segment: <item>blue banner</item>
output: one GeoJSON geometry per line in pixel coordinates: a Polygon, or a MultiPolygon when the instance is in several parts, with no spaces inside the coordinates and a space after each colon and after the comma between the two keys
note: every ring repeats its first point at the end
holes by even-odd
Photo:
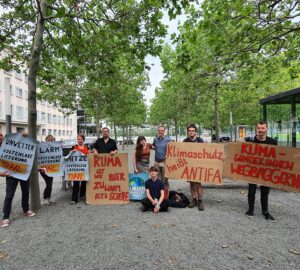
{"type": "Polygon", "coordinates": [[[135,173],[130,173],[129,176],[129,196],[130,200],[141,200],[146,197],[145,187],[145,183],[149,178],[149,177],[148,173],[141,173],[133,174],[135,173]]]}

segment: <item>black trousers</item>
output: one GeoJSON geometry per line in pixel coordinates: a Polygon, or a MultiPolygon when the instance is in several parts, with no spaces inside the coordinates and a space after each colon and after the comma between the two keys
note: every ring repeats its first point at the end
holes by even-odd
{"type": "Polygon", "coordinates": [[[51,177],[42,172],[40,172],[41,175],[45,181],[46,185],[43,195],[43,199],[47,199],[51,198],[52,189],[53,181],[53,177],[51,177]]]}
{"type": "Polygon", "coordinates": [[[79,199],[78,196],[83,197],[86,195],[86,181],[73,181],[73,185],[72,198],[71,200],[77,202],[78,202],[79,199]]]}
{"type": "MultiPolygon", "coordinates": [[[[141,202],[144,207],[144,209],[149,211],[154,209],[155,206],[154,206],[148,198],[144,198],[141,202]]],[[[165,200],[161,203],[160,208],[160,212],[164,212],[168,211],[169,204],[168,200],[165,200]]]]}
{"type": "MultiPolygon", "coordinates": [[[[261,200],[262,213],[267,213],[268,211],[268,196],[270,191],[270,187],[262,186],[260,186],[261,196],[260,198],[261,200]]],[[[249,184],[248,193],[248,199],[249,211],[253,213],[254,211],[255,197],[257,185],[255,184],[249,184]]]]}
{"type": "Polygon", "coordinates": [[[6,194],[4,202],[3,211],[3,219],[9,219],[10,216],[12,203],[14,196],[18,183],[19,181],[20,183],[22,194],[22,198],[21,202],[22,204],[23,212],[27,212],[29,209],[29,180],[25,181],[17,179],[13,177],[6,177],[6,194]]]}

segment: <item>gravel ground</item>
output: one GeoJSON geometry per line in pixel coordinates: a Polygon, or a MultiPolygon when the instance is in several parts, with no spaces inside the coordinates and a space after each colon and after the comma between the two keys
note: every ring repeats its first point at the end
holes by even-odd
{"type": "MultiPolygon", "coordinates": [[[[200,212],[196,209],[172,209],[167,213],[154,214],[150,212],[141,213],[140,204],[135,202],[122,206],[89,206],[82,201],[75,205],[69,205],[70,191],[62,191],[60,179],[55,179],[53,190],[53,198],[57,201],[56,205],[42,207],[34,218],[23,217],[20,202],[20,187],[18,187],[13,204],[11,226],[0,230],[0,269],[22,270],[63,269],[300,269],[300,255],[292,254],[289,249],[300,249],[300,210],[300,195],[276,190],[272,190],[270,196],[270,213],[279,219],[277,223],[272,223],[265,220],[261,214],[258,189],[254,219],[247,218],[244,213],[247,209],[247,185],[227,180],[224,188],[204,188],[204,201],[205,211],[200,212]]],[[[171,189],[189,194],[188,183],[172,180],[170,183],[171,189]]],[[[1,207],[5,194],[4,178],[0,178],[0,197],[1,207]]],[[[41,190],[46,186],[41,179],[41,190]]]]}

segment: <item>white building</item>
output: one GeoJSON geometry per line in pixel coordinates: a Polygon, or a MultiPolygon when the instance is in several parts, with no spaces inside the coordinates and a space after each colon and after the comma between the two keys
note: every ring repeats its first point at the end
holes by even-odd
{"type": "MultiPolygon", "coordinates": [[[[6,132],[6,118],[7,110],[10,108],[12,123],[12,133],[28,131],[28,79],[26,75],[15,71],[7,72],[0,70],[0,130],[4,135],[6,132]]],[[[58,140],[62,140],[76,138],[77,132],[77,117],[75,113],[66,117],[58,108],[44,101],[37,101],[37,139],[40,141],[44,140],[47,135],[51,134],[58,140]]]]}

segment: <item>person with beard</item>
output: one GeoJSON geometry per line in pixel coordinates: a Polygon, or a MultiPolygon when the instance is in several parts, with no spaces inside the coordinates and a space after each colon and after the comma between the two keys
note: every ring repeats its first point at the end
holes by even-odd
{"type": "MultiPolygon", "coordinates": [[[[251,138],[247,138],[246,141],[249,142],[261,144],[277,145],[277,141],[276,140],[272,138],[267,136],[267,131],[268,129],[267,122],[263,121],[259,121],[257,125],[256,130],[256,134],[255,136],[251,138]]],[[[269,213],[268,208],[268,196],[270,191],[270,187],[262,186],[260,186],[261,196],[261,201],[262,213],[266,219],[271,221],[275,221],[275,218],[269,213]]],[[[254,212],[255,196],[257,185],[255,184],[249,184],[248,191],[248,204],[249,208],[247,212],[245,213],[249,218],[253,218],[254,212]]]]}
{"type": "Polygon", "coordinates": [[[102,138],[98,138],[95,144],[94,145],[94,154],[96,155],[99,153],[107,153],[114,154],[118,153],[118,149],[117,146],[116,141],[110,138],[109,135],[109,128],[105,127],[101,129],[102,134],[102,138]]]}

